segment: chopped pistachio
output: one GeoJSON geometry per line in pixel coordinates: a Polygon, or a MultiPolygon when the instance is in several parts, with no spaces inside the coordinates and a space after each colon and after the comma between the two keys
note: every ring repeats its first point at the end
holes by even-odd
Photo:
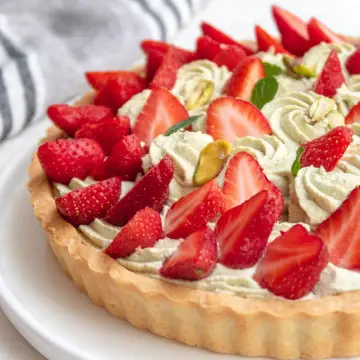
{"type": "Polygon", "coordinates": [[[188,98],[185,104],[185,107],[189,110],[191,110],[196,109],[208,104],[212,98],[214,90],[214,84],[212,81],[206,80],[201,80],[196,86],[193,91],[193,92],[188,98]]]}

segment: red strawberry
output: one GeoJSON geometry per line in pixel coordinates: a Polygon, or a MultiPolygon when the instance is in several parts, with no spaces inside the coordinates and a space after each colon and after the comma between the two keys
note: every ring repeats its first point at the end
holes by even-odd
{"type": "Polygon", "coordinates": [[[72,137],[78,129],[82,126],[87,123],[99,122],[105,120],[103,119],[112,118],[112,112],[109,108],[101,106],[93,105],[93,104],[77,106],[72,106],[65,104],[55,104],[48,107],[47,112],[48,117],[60,128],[68,135],[72,137]]]}
{"type": "Polygon", "coordinates": [[[196,50],[197,58],[202,59],[204,59],[213,60],[216,55],[223,49],[227,49],[227,45],[226,45],[214,40],[211,38],[207,36],[202,36],[197,39],[197,43],[196,50]]]}
{"type": "Polygon", "coordinates": [[[261,112],[252,104],[246,101],[229,97],[220,97],[211,103],[207,111],[207,133],[213,137],[216,140],[224,139],[231,142],[240,137],[249,136],[253,136],[258,137],[264,134],[270,134],[271,130],[267,120],[261,112]]]}
{"type": "Polygon", "coordinates": [[[195,58],[195,54],[193,53],[188,54],[178,50],[178,49],[172,45],[166,53],[163,61],[157,71],[154,77],[149,86],[151,88],[164,87],[170,89],[174,86],[176,79],[177,70],[182,66],[187,63],[193,61],[195,58]]]}
{"type": "Polygon", "coordinates": [[[328,27],[315,18],[311,18],[308,24],[308,31],[310,38],[311,45],[314,46],[322,42],[331,43],[340,43],[344,42],[344,39],[330,30],[328,27]]]}
{"type": "Polygon", "coordinates": [[[227,82],[224,88],[224,94],[233,97],[239,98],[243,100],[250,101],[251,99],[253,89],[256,83],[260,80],[265,77],[265,73],[264,66],[262,62],[259,58],[255,56],[251,56],[246,58],[237,66],[232,75],[227,82]]]}
{"type": "Polygon", "coordinates": [[[353,106],[348,114],[345,119],[345,123],[346,125],[350,125],[354,123],[360,123],[360,102],[353,106]]]}
{"type": "Polygon", "coordinates": [[[117,117],[107,119],[101,122],[93,123],[88,123],[83,126],[76,132],[75,137],[78,138],[90,138],[96,140],[102,147],[106,155],[110,154],[111,150],[118,141],[126,135],[130,133],[130,119],[126,116],[115,116],[117,117]]]}
{"type": "Polygon", "coordinates": [[[161,275],[168,278],[188,280],[199,280],[207,277],[213,270],[217,261],[217,245],[214,233],[209,229],[203,229],[189,235],[179,246],[175,253],[165,260],[161,269],[159,270],[161,275]]]}
{"type": "Polygon", "coordinates": [[[162,224],[160,214],[152,209],[147,207],[137,212],[125,226],[124,226],[105,251],[105,253],[115,259],[129,256],[139,248],[146,248],[153,247],[162,236],[162,224]]]}
{"type": "Polygon", "coordinates": [[[224,178],[223,192],[226,200],[226,208],[229,209],[242,204],[244,202],[262,190],[266,190],[271,198],[273,203],[271,205],[274,215],[278,220],[283,212],[284,202],[281,192],[273,183],[268,180],[258,162],[249,154],[245,152],[238,152],[230,160],[227,166],[224,178]]]}
{"type": "Polygon", "coordinates": [[[141,47],[143,51],[147,54],[149,54],[149,52],[154,51],[160,52],[164,54],[172,47],[175,48],[178,53],[183,55],[186,57],[192,58],[194,57],[194,53],[193,52],[173,45],[162,41],[152,40],[143,40],[141,43],[141,47]]]}
{"type": "Polygon", "coordinates": [[[290,12],[277,6],[273,5],[272,8],[273,16],[274,18],[282,38],[282,45],[291,53],[298,56],[302,56],[306,51],[310,49],[311,45],[307,28],[307,24],[298,17],[290,12]]]}
{"type": "Polygon", "coordinates": [[[120,107],[132,97],[136,94],[144,90],[146,86],[146,80],[136,73],[131,73],[131,76],[117,76],[113,78],[110,76],[104,85],[100,88],[95,97],[94,103],[98,105],[102,105],[111,108],[114,113],[115,114],[120,107]]]}
{"type": "Polygon", "coordinates": [[[172,126],[175,124],[188,118],[188,112],[175,96],[170,93],[166,88],[159,88],[153,90],[142,109],[136,120],[133,131],[138,137],[148,145],[150,145],[153,139],[162,134],[172,126]]]}
{"type": "Polygon", "coordinates": [[[110,209],[105,219],[111,224],[121,226],[125,225],[138,211],[146,207],[150,207],[160,212],[168,199],[169,184],[173,177],[174,169],[174,163],[171,157],[167,155],[144,176],[140,179],[130,191],[123,197],[119,201],[114,207],[110,209]]]}
{"type": "Polygon", "coordinates": [[[303,226],[298,224],[293,226],[290,230],[284,232],[272,242],[268,246],[264,256],[258,265],[254,278],[258,282],[260,286],[268,290],[278,296],[293,300],[298,299],[310,293],[318,281],[322,272],[328,263],[328,253],[325,245],[319,237],[309,233],[303,226]]]}
{"type": "Polygon", "coordinates": [[[127,82],[130,84],[136,82],[142,83],[142,79],[139,74],[133,71],[125,71],[119,70],[117,71],[98,71],[86,72],[85,75],[88,82],[93,88],[97,90],[101,90],[105,86],[109,80],[119,80],[119,83],[125,84],[127,82]]]}
{"type": "Polygon", "coordinates": [[[39,148],[37,154],[40,162],[49,180],[65,184],[68,184],[73,177],[82,179],[91,174],[94,169],[101,165],[105,157],[105,155],[100,145],[95,140],[89,139],[59,139],[57,140],[44,143],[39,148]]]}
{"type": "Polygon", "coordinates": [[[105,215],[109,208],[113,206],[118,200],[121,190],[121,177],[114,177],[98,183],[76,190],[70,192],[60,197],[56,198],[56,205],[59,212],[67,221],[76,226],[84,224],[88,224],[97,218],[101,218],[105,215]]]}
{"type": "Polygon", "coordinates": [[[281,43],[269,34],[262,28],[256,24],[255,28],[256,40],[257,38],[258,51],[262,51],[267,52],[270,48],[274,49],[276,53],[281,53],[291,55],[281,44],[281,43]]]}
{"type": "Polygon", "coordinates": [[[326,171],[330,171],[334,169],[337,163],[341,158],[350,144],[354,133],[351,129],[344,126],[340,126],[333,129],[326,134],[307,143],[302,146],[303,152],[300,156],[300,166],[302,167],[313,166],[318,168],[320,167],[324,167],[326,171]]]}
{"type": "Polygon", "coordinates": [[[348,59],[346,63],[346,67],[349,73],[352,75],[360,74],[360,49],[357,49],[348,59]]]}
{"type": "Polygon", "coordinates": [[[238,42],[222,32],[218,29],[208,23],[202,21],[201,26],[201,27],[203,34],[223,44],[231,45],[235,45],[239,47],[243,50],[244,50],[247,55],[252,55],[254,52],[248,47],[238,42]]]}
{"type": "Polygon", "coordinates": [[[142,173],[142,157],[146,154],[144,147],[141,146],[141,142],[135,134],[131,134],[122,138],[121,140],[116,143],[110,155],[105,161],[101,167],[95,170],[95,173],[92,174],[95,179],[99,180],[117,175],[122,177],[123,180],[130,181],[134,180],[137,174],[142,173]]]}
{"type": "Polygon", "coordinates": [[[165,232],[166,236],[176,239],[185,238],[194,232],[206,226],[206,224],[214,218],[223,208],[223,197],[222,192],[218,185],[212,180],[205,185],[198,189],[181,198],[172,205],[166,214],[165,225],[165,232]]]}
{"type": "Polygon", "coordinates": [[[247,57],[246,53],[240,48],[234,45],[230,45],[225,48],[221,50],[220,51],[213,59],[213,63],[214,62],[219,66],[225,65],[228,69],[229,71],[233,71],[237,66],[243,60],[247,57]]]}
{"type": "Polygon", "coordinates": [[[337,210],[330,215],[325,221],[318,225],[315,231],[315,235],[319,236],[325,243],[329,252],[330,257],[329,261],[340,267],[352,270],[360,270],[360,236],[359,225],[360,203],[360,186],[358,186],[350,193],[348,197],[337,210]]]}
{"type": "Polygon", "coordinates": [[[146,78],[149,84],[151,82],[157,71],[163,61],[165,57],[165,54],[159,51],[154,50],[150,50],[147,54],[146,71],[146,78]]]}
{"type": "Polygon", "coordinates": [[[252,266],[257,263],[263,252],[267,244],[268,238],[272,230],[273,226],[278,219],[273,212],[278,210],[271,207],[272,202],[267,191],[263,190],[252,197],[242,204],[225,212],[218,221],[216,225],[215,232],[219,248],[219,260],[223,265],[233,268],[247,268],[252,266]]]}
{"type": "Polygon", "coordinates": [[[314,91],[319,94],[331,98],[336,95],[336,91],[345,81],[344,75],[343,75],[340,61],[337,53],[334,49],[329,55],[314,87],[314,91]]]}

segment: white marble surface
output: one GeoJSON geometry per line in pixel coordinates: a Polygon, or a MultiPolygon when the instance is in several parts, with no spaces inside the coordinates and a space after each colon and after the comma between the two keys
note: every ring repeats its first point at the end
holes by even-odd
{"type": "MultiPolygon", "coordinates": [[[[289,9],[306,19],[312,16],[317,16],[332,28],[341,33],[352,35],[359,35],[358,20],[356,15],[360,9],[360,3],[356,0],[331,1],[331,6],[329,0],[294,0],[290,1],[282,0],[278,1],[256,0],[213,0],[205,11],[195,19],[193,23],[177,37],[176,42],[182,45],[191,46],[199,31],[197,26],[200,20],[205,19],[217,25],[240,39],[253,39],[253,27],[256,22],[275,34],[275,27],[272,21],[269,9],[270,3],[276,3],[289,9]],[[346,10],[351,12],[346,14],[346,10]]],[[[6,318],[0,308],[0,360],[40,360],[44,358],[38,353],[23,339],[6,318]]],[[[22,136],[9,140],[0,146],[0,170],[11,160],[14,153],[22,152],[23,141],[22,136]]],[[[44,122],[28,130],[35,142],[46,127],[46,123],[44,122]]]]}

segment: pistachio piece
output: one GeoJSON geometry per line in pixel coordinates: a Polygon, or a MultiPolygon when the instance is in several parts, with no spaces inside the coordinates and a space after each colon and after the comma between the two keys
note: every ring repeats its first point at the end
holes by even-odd
{"type": "Polygon", "coordinates": [[[296,64],[294,59],[292,57],[284,55],[282,61],[286,69],[286,74],[291,77],[295,79],[299,79],[302,77],[293,70],[295,69],[293,69],[296,64]]]}
{"type": "Polygon", "coordinates": [[[297,74],[301,76],[301,77],[310,78],[316,77],[316,73],[313,69],[309,68],[302,64],[298,64],[300,65],[296,65],[293,67],[293,71],[297,74]]]}
{"type": "Polygon", "coordinates": [[[312,69],[300,63],[295,59],[289,56],[284,55],[283,59],[283,63],[286,68],[286,71],[287,75],[295,79],[308,78],[316,77],[316,72],[312,69]]]}
{"type": "Polygon", "coordinates": [[[188,98],[184,106],[188,109],[186,110],[191,110],[196,109],[208,104],[212,98],[214,90],[214,84],[212,81],[208,80],[203,80],[199,82],[198,82],[196,86],[194,88],[192,93],[188,98]]]}
{"type": "Polygon", "coordinates": [[[230,153],[232,148],[231,144],[224,140],[218,140],[209,144],[201,150],[198,164],[193,177],[193,183],[196,185],[202,185],[210,181],[216,177],[220,173],[222,169],[225,164],[226,160],[230,153]]]}
{"type": "Polygon", "coordinates": [[[309,117],[306,117],[307,122],[314,124],[323,120],[328,114],[334,110],[336,110],[336,104],[334,100],[326,97],[321,96],[312,104],[309,110],[309,117]]]}

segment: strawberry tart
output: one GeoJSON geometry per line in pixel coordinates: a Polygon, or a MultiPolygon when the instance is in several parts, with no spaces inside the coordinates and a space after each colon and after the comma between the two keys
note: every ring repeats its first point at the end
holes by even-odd
{"type": "Polygon", "coordinates": [[[201,23],[202,34],[197,40],[195,52],[163,42],[147,40],[140,43],[146,57],[145,67],[129,71],[96,71],[85,73],[92,90],[75,105],[55,104],[48,107],[48,116],[54,123],[34,155],[29,171],[32,205],[56,257],[63,269],[94,302],[139,328],[145,329],[164,337],[217,352],[281,358],[319,358],[360,354],[360,176],[360,53],[355,40],[339,35],[314,18],[306,22],[286,10],[273,5],[272,12],[281,36],[280,41],[259,26],[255,26],[256,42],[239,42],[208,23],[201,23]]]}

